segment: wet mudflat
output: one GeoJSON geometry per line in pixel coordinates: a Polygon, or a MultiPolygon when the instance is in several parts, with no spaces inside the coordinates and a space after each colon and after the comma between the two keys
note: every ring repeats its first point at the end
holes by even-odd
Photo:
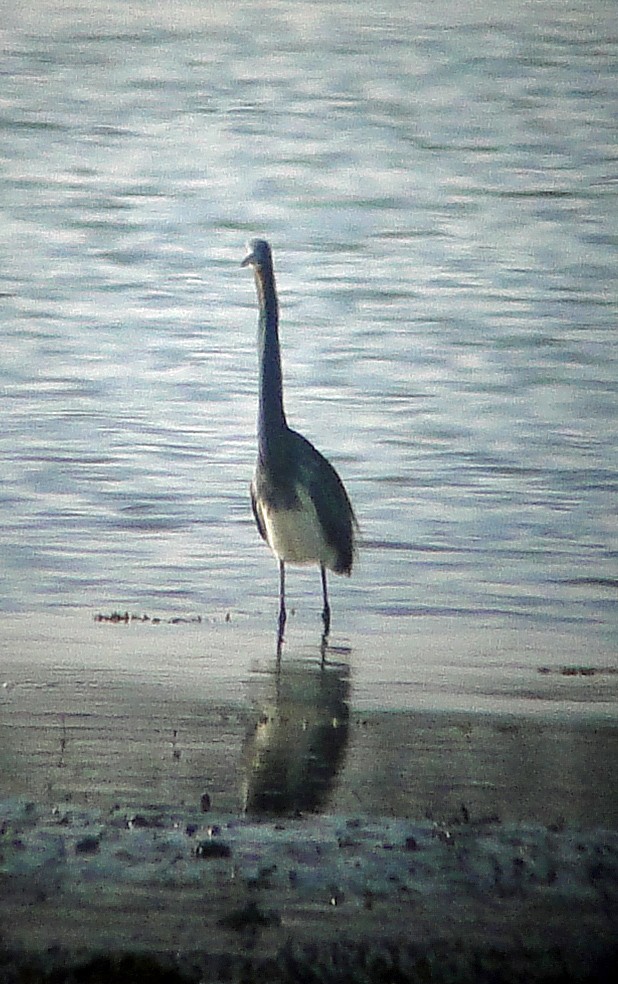
{"type": "Polygon", "coordinates": [[[253,979],[275,981],[600,980],[615,941],[616,711],[615,177],[617,48],[614,9],[600,0],[407,4],[307,0],[164,5],[40,0],[6,9],[3,25],[0,317],[0,940],[0,980],[95,981],[253,979]],[[351,582],[332,579],[333,634],[322,666],[315,572],[290,574],[288,639],[280,668],[274,660],[275,568],[253,528],[247,491],[255,457],[256,362],[254,290],[239,269],[246,239],[256,234],[273,241],[279,280],[286,398],[290,421],[330,457],[345,481],[362,525],[362,549],[351,582]],[[94,621],[126,608],[149,621],[94,621]]]}
{"type": "Polygon", "coordinates": [[[277,973],[285,981],[343,946],[351,973],[360,981],[368,959],[382,960],[412,980],[423,960],[435,961],[435,980],[454,960],[463,981],[480,960],[491,980],[509,979],[516,939],[528,945],[517,951],[529,974],[568,965],[574,973],[597,975],[616,938],[618,730],[612,712],[617,682],[608,653],[584,665],[581,654],[541,651],[536,669],[508,667],[509,639],[493,640],[506,668],[502,677],[472,658],[491,643],[461,631],[398,641],[349,640],[328,650],[323,665],[318,652],[293,646],[278,666],[266,642],[229,623],[97,623],[93,618],[9,618],[4,627],[8,643],[0,702],[2,809],[0,896],[7,975],[29,962],[40,972],[105,955],[108,979],[118,978],[121,955],[148,960],[188,981],[207,974],[277,973]],[[450,646],[469,651],[467,674],[455,681],[443,654],[450,646]],[[399,664],[398,707],[381,704],[391,668],[399,664]],[[390,650],[382,668],[368,657],[381,646],[390,650]],[[442,653],[442,677],[429,672],[437,653],[442,653]],[[425,664],[410,658],[423,651],[425,664]]]}

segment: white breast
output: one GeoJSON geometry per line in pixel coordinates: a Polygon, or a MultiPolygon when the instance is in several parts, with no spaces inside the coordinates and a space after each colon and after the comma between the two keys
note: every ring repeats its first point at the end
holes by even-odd
{"type": "Polygon", "coordinates": [[[322,564],[331,570],[336,562],[336,552],[326,543],[313,501],[303,488],[297,491],[300,505],[298,509],[275,510],[260,503],[260,511],[269,545],[277,558],[291,564],[322,564]]]}

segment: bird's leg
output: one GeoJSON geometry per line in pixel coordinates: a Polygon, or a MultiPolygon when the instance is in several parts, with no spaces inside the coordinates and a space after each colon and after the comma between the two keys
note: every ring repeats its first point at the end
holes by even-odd
{"type": "Polygon", "coordinates": [[[322,563],[320,566],[323,595],[323,605],[322,618],[324,626],[324,641],[327,637],[330,629],[330,608],[328,600],[327,583],[326,569],[322,563]]]}
{"type": "Polygon", "coordinates": [[[279,560],[280,582],[280,589],[279,600],[280,602],[278,624],[278,635],[277,652],[280,656],[281,647],[283,642],[285,625],[287,616],[285,604],[285,569],[283,560],[279,560]]]}

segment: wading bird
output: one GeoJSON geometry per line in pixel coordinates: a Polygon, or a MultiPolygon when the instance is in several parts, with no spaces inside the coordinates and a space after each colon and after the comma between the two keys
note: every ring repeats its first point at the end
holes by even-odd
{"type": "Polygon", "coordinates": [[[249,245],[250,252],[240,265],[253,266],[259,307],[258,340],[259,377],[258,454],[251,490],[252,509],[260,535],[268,544],[279,562],[280,588],[278,651],[281,647],[286,619],[285,594],[285,564],[316,564],[320,567],[323,597],[324,642],[330,630],[330,608],[328,598],[326,569],[350,576],[354,559],[356,523],[353,509],[343,484],[334,468],[309,441],[288,426],[284,410],[278,322],[278,305],[271,249],[266,241],[254,238],[249,245]]]}

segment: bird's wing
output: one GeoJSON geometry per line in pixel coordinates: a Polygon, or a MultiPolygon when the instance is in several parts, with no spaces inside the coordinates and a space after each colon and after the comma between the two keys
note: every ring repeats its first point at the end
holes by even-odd
{"type": "Polygon", "coordinates": [[[251,504],[253,515],[259,532],[261,536],[265,541],[267,540],[266,529],[263,520],[258,502],[255,484],[252,480],[250,487],[251,504]]]}
{"type": "Polygon", "coordinates": [[[340,573],[350,573],[355,553],[354,535],[358,525],[353,509],[342,481],[333,466],[308,440],[296,432],[292,432],[297,443],[296,462],[301,482],[308,490],[313,502],[327,542],[338,552],[338,562],[335,570],[340,573]]]}

